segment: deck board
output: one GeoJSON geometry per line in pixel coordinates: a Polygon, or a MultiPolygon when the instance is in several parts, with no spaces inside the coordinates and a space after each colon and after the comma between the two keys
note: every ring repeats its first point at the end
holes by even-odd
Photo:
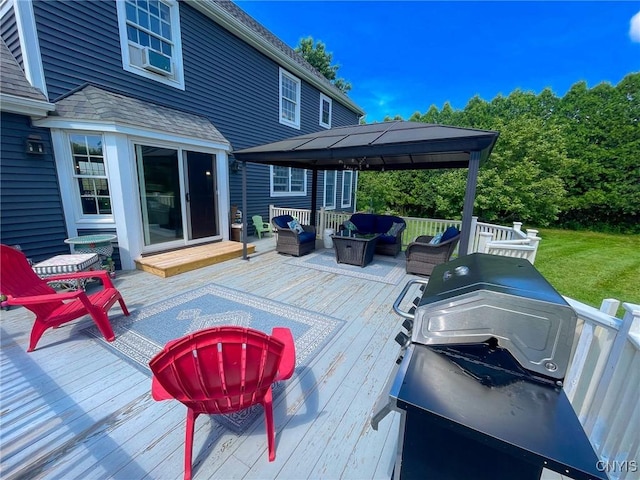
{"type": "MultiPolygon", "coordinates": [[[[401,321],[390,309],[405,282],[393,285],[288,265],[286,256],[270,252],[254,256],[250,260],[234,259],[166,278],[139,271],[119,273],[115,281],[132,311],[206,284],[215,283],[341,319],[346,322],[340,331],[307,366],[286,384],[286,391],[273,402],[277,441],[277,461],[268,463],[264,422],[260,419],[243,435],[235,435],[204,415],[197,419],[194,446],[194,479],[219,478],[388,478],[397,436],[397,421],[391,416],[383,420],[377,433],[368,426],[372,407],[394,363],[398,349],[393,340],[401,321]]],[[[2,313],[2,352],[0,370],[2,377],[2,450],[0,457],[3,478],[59,478],[180,479],[183,471],[185,407],[176,402],[155,402],[149,397],[150,378],[78,332],[91,323],[87,318],[45,333],[36,351],[25,353],[32,317],[19,307],[2,313]]]]}

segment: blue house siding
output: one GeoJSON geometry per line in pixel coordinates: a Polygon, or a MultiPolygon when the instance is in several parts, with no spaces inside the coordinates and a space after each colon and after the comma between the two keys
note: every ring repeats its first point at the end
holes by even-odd
{"type": "Polygon", "coordinates": [[[63,241],[67,237],[53,154],[48,130],[31,126],[29,117],[4,112],[0,113],[0,202],[2,213],[0,217],[0,242],[9,245],[19,244],[27,256],[37,262],[55,255],[69,253],[69,247],[63,241]],[[44,143],[45,155],[30,155],[25,152],[25,144],[28,135],[38,135],[44,143]]]}
{"type": "MultiPolygon", "coordinates": [[[[47,87],[51,102],[88,81],[140,99],[208,117],[236,150],[322,129],[319,125],[320,91],[303,80],[301,90],[301,129],[295,129],[279,123],[279,65],[268,57],[229,32],[189,5],[180,2],[182,49],[185,84],[184,91],[123,70],[120,49],[117,14],[115,2],[82,2],[34,1],[34,9],[47,87]]],[[[305,208],[310,208],[311,176],[309,171],[307,197],[269,197],[269,167],[250,164],[248,168],[248,215],[266,215],[270,203],[305,208]]],[[[333,99],[333,126],[358,124],[358,115],[333,99]]],[[[230,173],[230,204],[241,205],[241,174],[230,173]]],[[[322,182],[318,183],[318,205],[322,205],[322,182]]]]}

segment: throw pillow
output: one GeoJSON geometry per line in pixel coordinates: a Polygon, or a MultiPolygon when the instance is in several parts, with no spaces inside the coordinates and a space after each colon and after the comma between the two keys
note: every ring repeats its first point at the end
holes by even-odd
{"type": "Polygon", "coordinates": [[[455,227],[453,226],[449,226],[442,235],[441,242],[444,242],[452,238],[453,238],[459,234],[459,230],[455,227]]]}
{"type": "Polygon", "coordinates": [[[391,236],[395,237],[400,231],[403,227],[402,223],[393,222],[392,226],[390,228],[385,234],[391,236]]]}
{"type": "Polygon", "coordinates": [[[303,228],[296,219],[295,219],[291,221],[287,223],[287,224],[291,230],[298,234],[300,234],[304,232],[303,228]]]}
{"type": "Polygon", "coordinates": [[[349,231],[357,231],[357,227],[354,223],[349,220],[348,220],[343,223],[343,224],[345,228],[349,231]]]}
{"type": "Polygon", "coordinates": [[[429,242],[430,245],[435,245],[439,244],[443,235],[443,233],[439,233],[435,235],[429,242]]]}

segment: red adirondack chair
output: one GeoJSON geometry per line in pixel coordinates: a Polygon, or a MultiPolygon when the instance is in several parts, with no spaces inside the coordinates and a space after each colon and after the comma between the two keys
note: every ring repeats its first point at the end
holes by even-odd
{"type": "Polygon", "coordinates": [[[103,287],[100,291],[89,294],[82,290],[70,292],[58,293],[34,272],[23,253],[6,245],[0,245],[0,292],[8,296],[8,305],[22,305],[37,315],[30,336],[29,352],[33,351],[44,332],[49,328],[56,327],[86,315],[90,315],[107,341],[113,341],[115,337],[107,315],[108,311],[117,300],[126,316],[130,314],[120,293],[113,285],[107,271],[97,271],[62,274],[48,277],[47,281],[78,279],[96,277],[101,279],[103,287]]]}
{"type": "Polygon", "coordinates": [[[292,334],[288,328],[273,328],[271,336],[249,328],[229,326],[204,329],[168,343],[148,364],[153,372],[152,395],[155,400],[175,399],[187,406],[185,449],[185,480],[191,479],[192,448],[195,420],[201,414],[224,414],[239,411],[255,404],[262,404],[265,414],[269,461],[275,460],[275,435],[272,406],[272,383],[292,377],[295,366],[295,348],[292,334]]]}

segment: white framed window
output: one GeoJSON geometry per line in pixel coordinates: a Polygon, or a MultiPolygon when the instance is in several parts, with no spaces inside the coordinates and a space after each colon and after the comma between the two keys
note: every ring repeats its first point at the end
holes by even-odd
{"type": "Polygon", "coordinates": [[[103,148],[103,140],[101,135],[81,134],[70,134],[69,141],[73,165],[73,175],[77,190],[81,215],[85,216],[112,215],[112,210],[107,168],[103,148]]]}
{"type": "Polygon", "coordinates": [[[321,93],[320,98],[319,125],[327,129],[331,128],[332,118],[332,99],[325,95],[321,93]]]}
{"type": "Polygon", "coordinates": [[[351,207],[352,203],[353,179],[353,171],[345,170],[342,174],[342,191],[341,206],[342,208],[351,207]]]}
{"type": "Polygon", "coordinates": [[[168,85],[184,90],[184,83],[181,42],[179,4],[177,0],[116,0],[118,16],[120,39],[123,67],[125,70],[168,85]]]}
{"type": "Polygon", "coordinates": [[[300,112],[301,90],[301,81],[280,67],[279,72],[279,122],[300,130],[300,112]]]}
{"type": "Polygon", "coordinates": [[[306,196],[307,188],[307,179],[306,170],[288,167],[276,166],[270,166],[271,172],[271,196],[275,197],[280,196],[306,196]]]}
{"type": "Polygon", "coordinates": [[[333,170],[325,171],[324,178],[324,199],[323,206],[327,209],[335,209],[336,203],[337,171],[333,170]]]}

